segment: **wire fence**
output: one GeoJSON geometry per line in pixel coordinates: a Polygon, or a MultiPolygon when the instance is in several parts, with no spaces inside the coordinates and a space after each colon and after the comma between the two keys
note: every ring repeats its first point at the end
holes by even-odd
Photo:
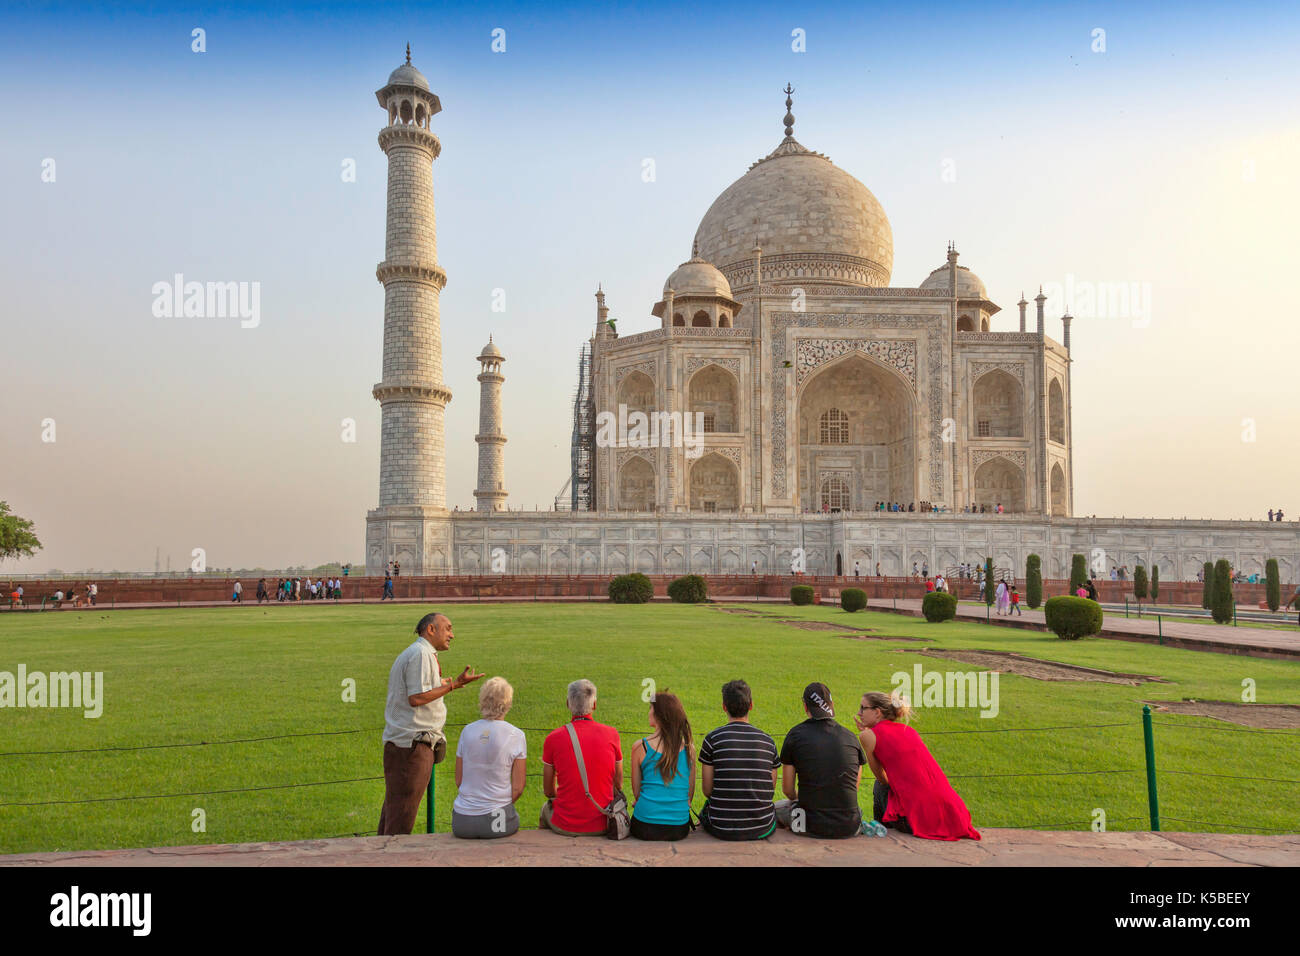
{"type": "MultiPolygon", "coordinates": [[[[1300,736],[1300,731],[1221,727],[1152,720],[1150,707],[1144,704],[1142,717],[1146,766],[1103,769],[1068,769],[1033,771],[946,774],[949,780],[964,780],[1127,775],[1145,773],[1147,778],[1148,816],[1108,817],[1107,824],[1147,820],[1152,831],[1161,830],[1157,782],[1160,774],[1300,786],[1299,779],[1176,769],[1156,770],[1153,727],[1189,730],[1289,737],[1300,736]]],[[[383,774],[348,778],[176,792],[0,802],[0,809],[100,804],[286,790],[371,783],[384,780],[383,774]]],[[[117,754],[168,749],[214,747],[317,737],[334,737],[383,731],[383,726],[291,733],[227,739],[66,749],[0,751],[0,758],[55,757],[76,754],[117,754]]],[[[1081,725],[930,731],[926,736],[1094,730],[1132,727],[1131,721],[1081,725]]],[[[1292,829],[1231,821],[1205,821],[1165,815],[1164,821],[1231,831],[1296,832],[1292,829]]],[[[1093,828],[1093,821],[1071,821],[1032,823],[1013,821],[998,823],[981,822],[982,826],[1046,829],[1065,827],[1093,828]]],[[[436,767],[428,786],[426,814],[428,832],[433,832],[433,805],[436,767]]],[[[375,835],[374,830],[335,834],[329,839],[375,835]]],[[[550,734],[554,728],[520,727],[523,732],[550,734]]],[[[645,736],[645,731],[618,730],[619,736],[645,736]]],[[[466,723],[449,723],[443,729],[465,728],[466,723]]],[[[543,773],[528,773],[526,779],[542,778],[543,773]]],[[[775,739],[786,737],[784,733],[771,735],[775,739]]]]}

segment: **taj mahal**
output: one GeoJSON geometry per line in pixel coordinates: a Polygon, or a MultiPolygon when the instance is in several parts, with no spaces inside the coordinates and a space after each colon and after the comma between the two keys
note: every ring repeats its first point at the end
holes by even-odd
{"type": "Polygon", "coordinates": [[[1067,576],[1071,553],[1085,553],[1101,574],[1109,566],[1158,565],[1163,580],[1192,579],[1207,559],[1227,558],[1249,574],[1277,556],[1284,581],[1294,580],[1300,564],[1300,534],[1294,526],[1244,521],[1076,518],[1074,513],[1069,314],[1058,316],[1060,338],[1050,335],[1041,286],[1030,317],[1024,293],[1010,322],[950,241],[935,269],[915,284],[892,285],[893,235],[884,208],[863,182],[794,138],[793,88],[785,87],[784,137],[718,196],[697,224],[689,258],[670,271],[641,331],[611,320],[605,289],[598,289],[591,337],[581,345],[571,428],[571,474],[555,512],[510,511],[504,477],[507,342],[490,342],[480,351],[477,510],[447,511],[444,420],[452,396],[444,384],[439,297],[448,277],[438,264],[432,169],[442,147],[431,127],[442,103],[410,60],[375,94],[388,119],[378,138],[388,160],[385,254],[376,271],[385,299],[382,379],[372,390],[382,415],[379,507],[367,514],[366,565],[372,575],[396,559],[407,574],[789,572],[795,553],[812,574],[904,573],[916,562],[939,570],[989,555],[999,567],[1021,569],[1028,554],[1041,554],[1045,577],[1067,576]],[[608,440],[595,422],[617,412],[622,420],[649,422],[655,441],[608,440]],[[684,420],[697,424],[693,435],[671,426],[684,420]]]}

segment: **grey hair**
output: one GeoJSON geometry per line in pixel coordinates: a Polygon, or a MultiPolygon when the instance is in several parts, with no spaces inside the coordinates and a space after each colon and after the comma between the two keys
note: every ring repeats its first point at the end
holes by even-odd
{"type": "Polygon", "coordinates": [[[504,678],[496,676],[487,680],[482,687],[479,696],[479,707],[481,716],[487,719],[503,719],[510,709],[513,701],[513,688],[504,678]]]}
{"type": "Polygon", "coordinates": [[[586,679],[580,679],[568,684],[567,695],[568,706],[572,715],[578,717],[590,714],[595,705],[597,697],[597,690],[594,684],[586,679]]]}

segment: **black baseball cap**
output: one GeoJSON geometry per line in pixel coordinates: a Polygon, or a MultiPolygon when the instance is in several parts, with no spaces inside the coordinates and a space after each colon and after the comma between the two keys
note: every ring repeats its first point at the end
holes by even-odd
{"type": "Polygon", "coordinates": [[[833,703],[829,689],[823,682],[812,682],[806,686],[803,692],[803,700],[812,719],[834,719],[833,703]]]}

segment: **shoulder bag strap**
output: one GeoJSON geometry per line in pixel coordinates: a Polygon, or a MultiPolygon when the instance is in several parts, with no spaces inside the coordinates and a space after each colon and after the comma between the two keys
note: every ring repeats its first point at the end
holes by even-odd
{"type": "Polygon", "coordinates": [[[584,759],[574,725],[571,721],[566,725],[571,741],[584,791],[594,806],[604,815],[608,815],[605,809],[596,802],[590,792],[584,759]]]}

